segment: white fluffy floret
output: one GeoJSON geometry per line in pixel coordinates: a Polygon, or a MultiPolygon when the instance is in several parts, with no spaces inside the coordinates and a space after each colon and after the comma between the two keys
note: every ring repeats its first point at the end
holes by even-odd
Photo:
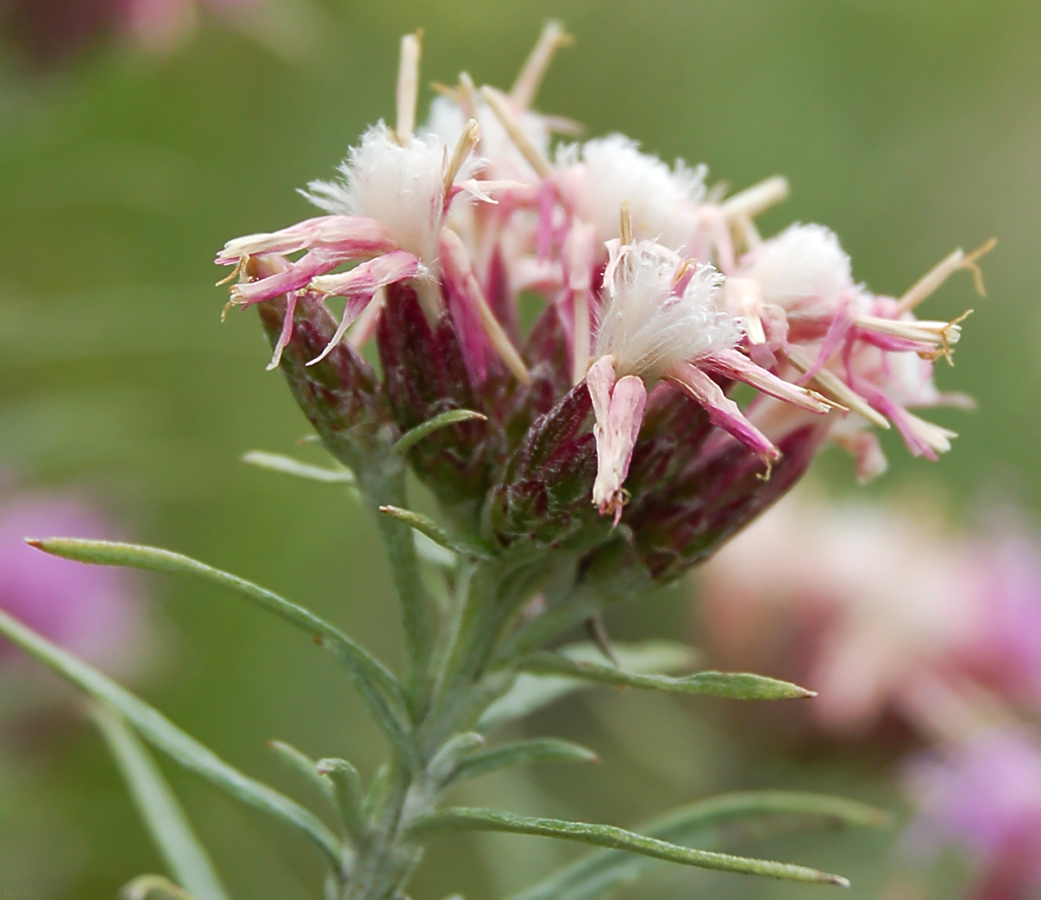
{"type": "MultiPolygon", "coordinates": [[[[445,206],[445,170],[449,153],[445,144],[435,136],[413,137],[400,144],[390,129],[382,121],[364,133],[360,146],[350,148],[348,159],[338,168],[344,178],[337,182],[314,181],[303,194],[316,205],[330,213],[370,217],[383,223],[400,247],[414,255],[430,268],[436,267],[437,243],[445,206]]],[[[457,177],[461,179],[471,178],[479,162],[470,157],[457,177]]]]}
{"type": "Polygon", "coordinates": [[[616,134],[581,144],[569,145],[558,149],[557,166],[561,173],[561,186],[579,216],[595,226],[599,240],[604,241],[618,236],[620,210],[624,202],[629,204],[634,236],[638,239],[654,240],[681,251],[690,245],[697,220],[695,207],[704,199],[706,167],[702,166],[692,169],[679,160],[671,168],[659,158],[641,152],[636,142],[624,136],[616,134]]]}
{"type": "Polygon", "coordinates": [[[850,259],[842,249],[837,236],[828,228],[815,224],[795,224],[765,243],[742,261],[739,274],[759,282],[764,302],[778,305],[787,310],[834,303],[840,294],[853,288],[850,259]]]}
{"type": "Polygon", "coordinates": [[[647,240],[624,248],[613,240],[609,245],[610,261],[605,272],[606,303],[600,318],[595,345],[595,357],[613,356],[617,376],[632,375],[660,378],[677,364],[696,361],[714,352],[735,347],[743,334],[741,320],[718,309],[714,300],[723,277],[713,266],[702,263],[694,265],[693,271],[682,272],[683,261],[677,254],[647,240]],[[688,279],[681,294],[676,292],[677,275],[681,275],[680,284],[688,279]]]}

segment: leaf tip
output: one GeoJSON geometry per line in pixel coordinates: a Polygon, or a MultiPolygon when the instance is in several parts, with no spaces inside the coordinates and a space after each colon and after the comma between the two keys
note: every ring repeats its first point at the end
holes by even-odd
{"type": "Polygon", "coordinates": [[[22,540],[29,546],[42,551],[46,552],[45,541],[42,539],[27,537],[22,540]]]}

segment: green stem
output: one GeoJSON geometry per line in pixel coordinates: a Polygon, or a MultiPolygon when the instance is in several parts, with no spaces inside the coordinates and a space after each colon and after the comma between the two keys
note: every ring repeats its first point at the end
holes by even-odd
{"type": "Polygon", "coordinates": [[[449,779],[435,771],[438,752],[497,698],[503,687],[496,688],[498,675],[486,678],[487,665],[501,632],[519,602],[530,595],[533,571],[519,558],[499,559],[461,564],[451,622],[446,624],[447,643],[438,654],[439,677],[430,684],[429,703],[412,729],[418,762],[412,771],[395,765],[383,786],[372,789],[379,795],[369,806],[370,824],[367,841],[356,847],[354,863],[342,900],[392,900],[402,894],[405,884],[422,857],[424,841],[407,833],[413,822],[436,811],[449,779]]]}
{"type": "Polygon", "coordinates": [[[411,715],[415,723],[422,719],[429,705],[432,687],[431,664],[436,623],[435,608],[423,582],[412,529],[407,525],[381,513],[378,508],[386,505],[405,507],[405,464],[397,457],[389,454],[378,459],[369,459],[356,472],[363,501],[379,528],[385,547],[392,576],[402,607],[402,617],[409,669],[406,681],[411,715]]]}

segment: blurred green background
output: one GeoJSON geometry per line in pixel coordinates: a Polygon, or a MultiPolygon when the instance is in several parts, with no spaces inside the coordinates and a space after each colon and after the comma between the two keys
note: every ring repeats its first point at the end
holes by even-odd
{"type": "MultiPolygon", "coordinates": [[[[939,371],[941,386],[971,392],[981,404],[977,413],[942,412],[935,418],[963,434],[938,466],[913,459],[887,438],[893,469],[872,491],[899,493],[942,484],[960,511],[991,492],[1036,508],[1041,498],[1037,463],[1041,268],[1041,6],[1034,0],[645,0],[634,4],[571,0],[496,3],[389,0],[365,4],[327,2],[310,8],[312,29],[303,51],[290,60],[210,17],[190,44],[161,59],[108,49],[46,76],[0,60],[0,462],[34,484],[76,487],[118,517],[126,537],[178,549],[305,601],[391,661],[399,659],[397,619],[373,530],[345,494],[246,468],[237,459],[253,447],[291,453],[307,428],[278,375],[264,372],[268,351],[253,316],[233,312],[222,327],[213,253],[231,236],[283,227],[312,213],[294,188],[328,175],[368,122],[392,115],[398,35],[424,27],[423,81],[451,82],[464,67],[480,82],[508,85],[546,18],[561,18],[578,40],[552,67],[537,105],[587,123],[589,135],[621,130],[661,157],[708,163],[711,177],[741,187],[779,171],[792,182],[792,199],[762,221],[766,233],[795,220],[824,222],[837,230],[854,261],[854,275],[880,292],[898,294],[951,249],[1001,239],[984,266],[989,298],[977,301],[968,278],[958,275],[922,313],[940,319],[974,307],[953,371],[939,371]]],[[[181,725],[245,769],[293,793],[304,789],[274,761],[264,742],[283,737],[313,755],[343,755],[371,774],[383,749],[339,671],[305,640],[206,589],[154,578],[162,650],[140,691],[181,725]]],[[[476,781],[465,801],[628,825],[678,803],[725,788],[797,785],[889,802],[893,798],[869,765],[766,763],[719,729],[712,701],[691,703],[607,693],[546,712],[529,728],[586,741],[605,758],[596,771],[551,771],[476,781]]],[[[0,773],[0,889],[33,888],[35,898],[109,898],[132,875],[161,868],[98,738],[82,723],[23,737],[0,773]]],[[[170,775],[238,897],[304,898],[317,892],[316,861],[300,841],[172,769],[170,775]]],[[[490,897],[521,886],[572,852],[536,838],[449,839],[435,846],[413,886],[416,897],[490,897]]],[[[876,897],[893,852],[885,835],[800,836],[744,848],[842,871],[854,878],[853,897],[876,897]]],[[[796,897],[822,890],[681,871],[630,896],[796,897]]],[[[676,588],[617,613],[608,623],[616,636],[686,635],[688,614],[676,588]]],[[[852,485],[851,464],[839,457],[822,463],[833,482],[852,485]]]]}

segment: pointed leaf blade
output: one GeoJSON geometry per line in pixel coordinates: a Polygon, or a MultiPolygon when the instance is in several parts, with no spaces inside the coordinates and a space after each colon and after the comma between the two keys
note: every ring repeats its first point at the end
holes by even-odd
{"type": "MultiPolygon", "coordinates": [[[[743,821],[788,817],[801,824],[853,827],[882,827],[891,821],[889,814],[870,806],[842,798],[810,793],[782,791],[759,791],[725,794],[686,805],[640,826],[638,832],[682,845],[695,841],[719,843],[720,827],[743,821]]],[[[539,883],[512,896],[509,900],[600,900],[624,885],[635,881],[660,865],[659,861],[615,850],[600,850],[589,854],[558,870],[539,883]]]]}
{"type": "Polygon", "coordinates": [[[410,830],[414,835],[427,837],[446,832],[487,831],[540,836],[610,848],[683,865],[804,882],[830,884],[848,887],[850,882],[843,877],[804,866],[736,856],[719,852],[693,849],[612,826],[536,817],[522,816],[495,810],[467,808],[448,808],[417,820],[410,830]]]}
{"type": "Polygon", "coordinates": [[[483,414],[472,410],[464,409],[453,409],[440,414],[407,431],[394,445],[392,450],[395,454],[403,455],[416,444],[435,431],[446,426],[458,423],[477,420],[486,421],[487,417],[483,414]]]}
{"type": "Polygon", "coordinates": [[[241,459],[243,463],[300,479],[323,483],[353,486],[356,482],[353,474],[347,468],[335,469],[308,464],[286,455],[254,449],[243,455],[241,459]]]}
{"type": "Polygon", "coordinates": [[[598,764],[601,760],[594,752],[574,742],[555,738],[538,738],[509,743],[474,754],[461,761],[450,779],[454,782],[476,777],[511,766],[553,762],[562,763],[598,764]]]}
{"type": "Polygon", "coordinates": [[[478,559],[488,559],[494,555],[491,548],[474,541],[470,541],[450,534],[430,518],[418,513],[392,505],[379,506],[379,512],[389,517],[405,524],[443,548],[461,556],[478,559]]]}
{"type": "Polygon", "coordinates": [[[330,786],[341,822],[350,838],[359,845],[366,839],[367,827],[363,809],[364,793],[358,771],[344,759],[327,758],[316,763],[316,771],[330,786]]]}
{"type": "Polygon", "coordinates": [[[399,755],[405,761],[411,761],[413,752],[400,712],[406,706],[403,691],[394,675],[380,661],[334,626],[308,610],[256,584],[178,553],[160,548],[117,542],[64,538],[27,540],[30,545],[50,554],[89,564],[119,566],[184,575],[234,593],[295,626],[314,638],[347,666],[355,685],[369,709],[399,755]]]}
{"type": "MultiPolygon", "coordinates": [[[[487,732],[506,722],[522,718],[570,694],[590,687],[592,683],[572,677],[520,674],[512,689],[499,699],[484,713],[479,723],[480,730],[487,732]]],[[[690,669],[697,662],[697,653],[693,648],[676,642],[660,641],[647,641],[635,643],[614,643],[611,648],[619,662],[627,671],[650,674],[690,669]]],[[[593,642],[582,642],[563,648],[559,652],[571,659],[591,662],[603,658],[603,654],[593,642]]]]}
{"type": "Polygon", "coordinates": [[[816,693],[788,682],[749,673],[731,673],[705,671],[677,677],[634,673],[611,665],[576,659],[555,652],[538,652],[523,658],[518,662],[518,668],[531,674],[570,677],[610,685],[679,693],[704,694],[732,699],[751,700],[780,700],[812,698],[816,693]]]}
{"type": "Polygon", "coordinates": [[[317,762],[295,747],[283,741],[273,740],[267,744],[286,765],[298,773],[304,781],[308,782],[322,794],[332,800],[330,784],[317,770],[317,762]]]}
{"type": "Polygon", "coordinates": [[[96,669],[43,638],[4,612],[0,610],[0,632],[31,655],[93,697],[112,706],[150,743],[187,769],[200,775],[241,801],[288,824],[309,838],[325,855],[337,871],[341,865],[339,840],[308,810],[271,788],[243,774],[179,728],[159,712],[96,669]]]}
{"type": "Polygon", "coordinates": [[[155,843],[174,878],[199,900],[227,900],[227,894],[209,857],[193,831],[182,808],[159,769],[137,737],[119,714],[112,709],[99,704],[91,712],[118,766],[132,797],[155,843]]]}

